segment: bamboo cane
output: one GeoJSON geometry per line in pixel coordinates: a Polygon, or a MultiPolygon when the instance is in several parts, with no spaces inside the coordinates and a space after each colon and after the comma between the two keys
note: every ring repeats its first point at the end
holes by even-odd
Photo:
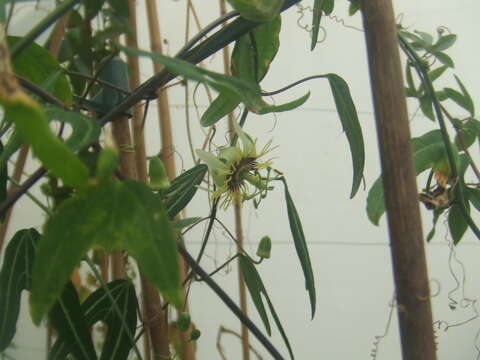
{"type": "Polygon", "coordinates": [[[394,16],[391,0],[362,0],[361,4],[369,61],[378,137],[391,248],[403,358],[407,360],[435,360],[436,356],[434,343],[429,286],[419,208],[408,118],[394,16]]]}
{"type": "MultiPolygon", "coordinates": [[[[237,242],[237,250],[240,252],[243,247],[244,241],[242,218],[242,200],[235,197],[234,206],[235,231],[237,242]]],[[[238,261],[238,280],[239,292],[240,308],[245,315],[248,315],[247,299],[246,294],[246,287],[244,277],[241,268],[240,261],[238,261]]],[[[242,323],[241,326],[241,332],[242,352],[243,360],[250,360],[250,348],[248,328],[242,323]]],[[[228,45],[223,50],[224,72],[229,75],[230,73],[230,55],[228,45]]],[[[234,136],[235,122],[234,113],[228,113],[228,122],[229,130],[232,140],[234,136]]],[[[221,15],[225,15],[227,12],[226,4],[225,0],[219,0],[220,4],[220,11],[221,15]]]]}

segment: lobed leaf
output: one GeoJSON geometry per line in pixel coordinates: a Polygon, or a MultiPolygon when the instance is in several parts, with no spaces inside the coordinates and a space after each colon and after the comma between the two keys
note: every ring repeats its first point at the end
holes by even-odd
{"type": "Polygon", "coordinates": [[[32,282],[31,311],[33,320],[37,325],[59,296],[73,269],[92,246],[99,246],[110,250],[116,248],[126,249],[137,261],[142,272],[161,292],[165,299],[176,306],[181,306],[180,285],[180,278],[174,231],[169,221],[162,202],[146,185],[128,180],[127,182],[109,183],[89,190],[63,202],[55,215],[51,217],[47,223],[45,233],[38,247],[37,255],[34,265],[34,274],[32,282]]]}
{"type": "Polygon", "coordinates": [[[34,229],[25,229],[17,232],[10,241],[6,248],[2,268],[0,272],[0,310],[0,348],[0,352],[4,351],[10,344],[16,332],[16,326],[20,309],[21,294],[23,290],[29,290],[31,283],[31,275],[32,265],[35,254],[35,250],[40,234],[34,229]]]}

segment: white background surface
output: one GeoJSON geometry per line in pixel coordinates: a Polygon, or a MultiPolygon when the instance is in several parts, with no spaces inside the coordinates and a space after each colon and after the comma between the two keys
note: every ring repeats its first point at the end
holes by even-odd
{"type": "MultiPolygon", "coordinates": [[[[260,236],[267,234],[273,239],[272,258],[261,265],[259,270],[289,337],[297,359],[370,359],[376,336],[383,334],[387,323],[393,291],[391,267],[386,226],[383,217],[379,228],[368,222],[365,209],[367,191],[361,191],[354,200],[349,200],[352,174],[349,150],[334,105],[328,84],[325,80],[315,80],[274,98],[277,103],[295,98],[311,90],[310,100],[300,109],[286,113],[248,118],[246,129],[262,144],[271,138],[278,147],[275,151],[275,167],[284,171],[307,236],[315,275],[318,301],[316,315],[312,322],[303,278],[290,235],[281,185],[256,210],[247,203],[244,218],[247,248],[254,254],[260,236]]],[[[366,145],[366,178],[367,190],[379,174],[379,166],[363,33],[345,26],[331,18],[322,19],[328,37],[311,53],[309,49],[309,35],[296,24],[300,16],[294,7],[284,14],[280,50],[263,84],[264,90],[273,90],[309,75],[335,72],[347,81],[358,110],[366,145]]],[[[432,300],[435,320],[443,320],[454,326],[477,315],[471,302],[461,301],[465,297],[475,301],[480,295],[478,261],[480,250],[470,231],[455,251],[460,262],[451,261],[453,272],[463,285],[456,290],[456,281],[449,269],[449,237],[446,227],[440,219],[436,238],[426,247],[433,292],[437,294],[432,300]],[[449,307],[448,294],[460,304],[453,312],[449,307]]],[[[396,12],[403,15],[402,25],[433,33],[438,26],[445,26],[460,37],[449,53],[456,63],[455,73],[463,79],[475,102],[480,94],[480,76],[478,72],[478,17],[480,2],[472,0],[404,0],[395,2],[396,12]]],[[[215,344],[219,325],[238,331],[238,321],[204,284],[194,284],[190,293],[193,320],[202,332],[197,360],[220,360],[215,344]]],[[[480,327],[480,318],[466,324],[439,331],[439,359],[477,359],[476,337],[480,327]]],[[[168,43],[167,50],[171,56],[181,47],[184,37],[185,1],[158,1],[162,30],[168,43]]],[[[15,341],[16,348],[8,352],[16,359],[38,359],[44,356],[44,330],[32,328],[25,306],[15,341]]],[[[185,170],[192,164],[186,139],[182,87],[170,91],[176,146],[185,170]]],[[[220,228],[216,228],[206,252],[204,266],[212,270],[236,250],[220,228]]],[[[17,229],[34,226],[40,229],[44,218],[26,197],[18,203],[10,229],[10,237],[17,229]]],[[[387,337],[379,344],[377,359],[397,360],[401,358],[396,319],[394,315],[387,337]]],[[[149,154],[158,153],[159,145],[156,108],[151,106],[148,122],[149,154]]],[[[236,265],[216,276],[216,280],[237,299],[237,280],[236,265]]],[[[218,15],[217,1],[194,1],[204,26],[218,15]]],[[[361,16],[347,17],[347,0],[338,0],[334,13],[348,25],[361,28],[361,16]]],[[[226,334],[223,341],[228,360],[241,359],[239,340],[226,334]]],[[[433,128],[433,124],[421,116],[412,119],[412,132],[417,135],[433,128]]],[[[33,12],[25,7],[19,14],[13,31],[21,32],[27,22],[31,22],[33,12]]],[[[203,207],[205,194],[200,195],[188,212],[188,216],[207,216],[208,210],[203,207]]],[[[197,252],[203,229],[197,229],[186,238],[191,252],[197,252]]],[[[148,32],[144,17],[140,22],[140,47],[148,49],[148,32]]],[[[200,147],[203,141],[194,109],[191,109],[193,126],[196,132],[195,147],[200,147]]],[[[222,57],[218,54],[204,64],[220,71],[222,57]]],[[[288,354],[275,328],[272,339],[284,355],[288,354]]],[[[207,102],[201,87],[196,97],[200,113],[207,102]]],[[[145,59],[142,63],[142,74],[146,80],[151,73],[151,63],[145,59]]],[[[425,234],[430,228],[431,214],[422,209],[425,234]]],[[[224,145],[225,132],[220,125],[214,143],[224,145]]],[[[220,217],[232,225],[232,212],[220,212],[220,217]]],[[[252,304],[250,315],[263,328],[252,304]]],[[[309,24],[311,14],[307,12],[300,23],[309,24]]],[[[138,5],[139,16],[144,16],[144,3],[138,5]]],[[[252,341],[256,349],[266,354],[256,342],[252,341]]],[[[304,6],[311,5],[310,1],[303,1],[304,6]]],[[[455,86],[451,74],[449,84],[455,86]]]]}

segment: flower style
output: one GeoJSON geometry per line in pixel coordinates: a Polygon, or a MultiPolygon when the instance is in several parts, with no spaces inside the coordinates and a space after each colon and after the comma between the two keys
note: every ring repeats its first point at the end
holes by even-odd
{"type": "Polygon", "coordinates": [[[268,190],[272,190],[274,188],[268,184],[270,171],[271,159],[261,162],[258,160],[271,151],[271,140],[264,146],[261,151],[257,152],[255,141],[236,124],[235,131],[242,144],[241,148],[237,146],[230,146],[221,149],[217,155],[201,150],[196,150],[197,154],[208,166],[216,188],[212,195],[212,200],[221,199],[220,206],[225,209],[234,201],[254,199],[256,205],[255,197],[264,198],[268,190]],[[260,175],[261,169],[267,169],[267,174],[266,178],[260,175]],[[250,193],[249,184],[254,186],[255,190],[250,193]]]}

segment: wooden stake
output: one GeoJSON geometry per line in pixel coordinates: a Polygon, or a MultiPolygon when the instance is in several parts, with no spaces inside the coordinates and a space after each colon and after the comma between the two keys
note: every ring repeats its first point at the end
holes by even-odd
{"type": "Polygon", "coordinates": [[[403,359],[408,360],[432,360],[436,359],[433,332],[430,295],[419,208],[408,118],[394,16],[391,0],[362,0],[361,5],[365,30],[375,111],[388,222],[399,320],[403,359]]]}
{"type": "MultiPolygon", "coordinates": [[[[168,95],[167,91],[160,89],[158,92],[158,107],[161,142],[161,156],[166,168],[167,175],[170,180],[174,179],[176,175],[176,166],[174,156],[173,132],[172,128],[169,104],[168,95]]],[[[158,11],[155,0],[146,0],[148,22],[150,39],[150,46],[153,53],[163,54],[162,43],[159,20],[158,15],[158,11]]],[[[183,360],[195,360],[195,348],[193,343],[189,341],[189,332],[182,332],[181,337],[183,345],[183,360]]],[[[187,269],[183,259],[179,255],[180,268],[182,272],[181,277],[183,281],[186,277],[187,269]]],[[[164,68],[158,63],[154,61],[153,66],[156,73],[160,72],[164,68]]],[[[184,307],[184,311],[189,312],[189,307],[187,301],[184,307]]]]}
{"type": "MultiPolygon", "coordinates": [[[[237,247],[239,253],[243,247],[244,241],[242,218],[242,201],[236,197],[234,204],[235,232],[236,233],[237,247]]],[[[239,292],[240,308],[244,314],[248,316],[248,312],[245,281],[241,268],[240,261],[238,261],[238,280],[239,292]]],[[[250,360],[250,348],[248,328],[242,323],[241,326],[241,330],[242,352],[243,360],[250,360]]],[[[230,75],[230,55],[228,45],[223,50],[224,70],[225,74],[230,75]]],[[[228,120],[229,130],[232,139],[235,133],[235,118],[233,113],[228,113],[228,120]]],[[[225,0],[220,0],[220,11],[221,15],[225,15],[227,12],[226,4],[225,0]]]]}

